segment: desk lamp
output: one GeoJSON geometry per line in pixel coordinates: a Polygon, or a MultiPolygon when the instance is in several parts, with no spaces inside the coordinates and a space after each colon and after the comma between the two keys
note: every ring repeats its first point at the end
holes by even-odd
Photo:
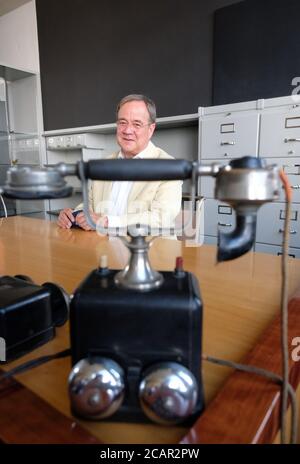
{"type": "MultiPolygon", "coordinates": [[[[148,257],[148,250],[152,242],[150,235],[164,235],[165,229],[159,229],[154,233],[145,224],[127,227],[127,237],[120,237],[132,254],[124,270],[110,270],[103,256],[99,268],[92,271],[74,292],[70,307],[70,324],[72,363],[73,367],[69,377],[69,392],[73,414],[89,419],[98,420],[154,421],[163,424],[187,424],[193,422],[205,406],[201,375],[202,302],[196,277],[183,269],[182,258],[177,258],[174,272],[157,272],[152,269],[148,257]]],[[[140,181],[192,179],[192,199],[194,199],[196,182],[199,176],[211,176],[215,178],[215,198],[230,204],[236,210],[236,228],[230,234],[219,231],[217,261],[235,259],[250,250],[254,242],[257,211],[262,204],[276,200],[279,194],[279,172],[276,166],[263,166],[261,160],[253,157],[244,157],[232,161],[224,167],[214,163],[207,165],[181,160],[92,160],[71,165],[63,163],[42,168],[13,167],[8,171],[6,183],[3,187],[4,195],[13,198],[35,199],[65,197],[73,192],[63,178],[72,175],[80,178],[83,186],[84,211],[92,227],[107,235],[110,231],[94,224],[89,213],[87,180],[121,180],[140,181]]]]}

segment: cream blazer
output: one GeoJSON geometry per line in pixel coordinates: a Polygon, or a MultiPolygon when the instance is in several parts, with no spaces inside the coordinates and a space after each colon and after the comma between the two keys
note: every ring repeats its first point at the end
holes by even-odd
{"type": "MultiPolygon", "coordinates": [[[[176,217],[179,213],[181,208],[182,194],[182,181],[147,181],[139,182],[134,182],[128,197],[127,208],[127,214],[120,216],[120,227],[124,227],[134,224],[139,224],[148,225],[151,227],[173,227],[176,217]]],[[[89,203],[92,210],[96,213],[105,215],[109,215],[109,205],[112,187],[112,181],[92,181],[89,193],[89,203]]],[[[161,149],[157,147],[150,141],[143,155],[143,159],[174,159],[169,155],[161,149]]],[[[116,153],[108,158],[116,159],[119,153],[116,153]]],[[[82,204],[76,207],[76,209],[82,209],[82,204]]]]}

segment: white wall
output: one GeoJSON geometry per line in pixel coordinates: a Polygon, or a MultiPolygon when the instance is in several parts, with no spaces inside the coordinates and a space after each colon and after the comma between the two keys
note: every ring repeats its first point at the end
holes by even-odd
{"type": "Polygon", "coordinates": [[[21,79],[8,83],[8,97],[10,121],[10,130],[22,133],[35,133],[38,131],[37,114],[37,85],[36,76],[32,76],[21,79]]]}
{"type": "Polygon", "coordinates": [[[33,0],[0,17],[0,64],[3,65],[31,72],[39,73],[39,59],[38,44],[37,27],[35,1],[33,0]]]}

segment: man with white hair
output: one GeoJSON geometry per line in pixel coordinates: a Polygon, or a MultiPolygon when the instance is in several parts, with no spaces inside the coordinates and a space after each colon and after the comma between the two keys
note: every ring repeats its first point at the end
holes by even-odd
{"type": "MultiPolygon", "coordinates": [[[[105,227],[125,227],[129,225],[138,224],[148,225],[155,228],[173,225],[176,217],[180,211],[182,195],[182,181],[176,181],[113,181],[93,181],[89,194],[89,204],[92,218],[94,222],[105,227]]],[[[128,95],[121,100],[117,108],[117,131],[116,136],[120,151],[109,158],[114,159],[174,159],[169,155],[150,141],[156,125],[156,110],[154,102],[144,95],[128,95]]],[[[66,208],[61,211],[58,218],[58,225],[63,228],[70,228],[74,222],[85,231],[92,230],[83,211],[74,216],[74,212],[82,209],[82,204],[74,209],[66,208]]]]}

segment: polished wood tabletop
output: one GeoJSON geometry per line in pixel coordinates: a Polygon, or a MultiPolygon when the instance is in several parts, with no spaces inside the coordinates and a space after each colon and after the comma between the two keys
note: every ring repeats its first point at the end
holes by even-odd
{"type": "MultiPolygon", "coordinates": [[[[154,242],[150,252],[150,261],[156,270],[173,270],[176,256],[183,256],[185,270],[192,272],[198,277],[204,306],[203,319],[203,353],[228,360],[241,362],[248,356],[269,329],[277,320],[280,308],[281,266],[280,258],[276,256],[251,252],[233,261],[216,264],[216,246],[186,246],[185,242],[158,238],[154,242]]],[[[0,275],[26,274],[38,284],[50,281],[58,284],[71,294],[90,271],[98,266],[101,255],[107,254],[111,269],[122,269],[128,261],[128,252],[119,239],[100,236],[95,232],[86,232],[78,229],[62,230],[53,222],[16,216],[0,221],[0,275]]],[[[70,357],[50,362],[16,377],[18,389],[23,391],[23,395],[30,393],[64,417],[71,419],[70,424],[88,433],[77,437],[77,442],[93,442],[93,438],[105,443],[164,443],[193,442],[191,431],[183,427],[168,427],[151,424],[136,424],[78,420],[72,417],[67,390],[67,381],[71,366],[70,357]]],[[[211,406],[233,374],[231,369],[204,362],[202,366],[203,372],[206,408],[202,421],[206,420],[211,406]]],[[[0,441],[21,443],[27,440],[20,435],[18,424],[21,419],[17,411],[8,413],[9,389],[2,386],[0,393],[0,441]],[[9,421],[15,423],[13,432],[5,434],[4,430],[9,421]]],[[[16,361],[0,366],[5,370],[42,355],[55,353],[70,346],[68,324],[58,329],[55,339],[16,361]]],[[[300,286],[300,260],[289,258],[289,295],[293,295],[300,286]]],[[[299,317],[294,320],[292,329],[300,336],[299,317]]],[[[33,430],[28,442],[38,443],[41,439],[33,430]]],[[[202,442],[222,441],[222,432],[217,436],[202,442]]],[[[239,406],[227,404],[227,408],[232,414],[239,406]]],[[[236,431],[232,441],[243,442],[236,431]]],[[[255,378],[252,383],[261,388],[260,380],[255,378]]],[[[273,439],[278,429],[278,424],[269,437],[273,439]]],[[[231,426],[230,421],[223,426],[227,430],[231,426]]],[[[231,441],[227,436],[225,432],[223,441],[231,441]]],[[[256,411],[249,412],[256,417],[256,411]]]]}

